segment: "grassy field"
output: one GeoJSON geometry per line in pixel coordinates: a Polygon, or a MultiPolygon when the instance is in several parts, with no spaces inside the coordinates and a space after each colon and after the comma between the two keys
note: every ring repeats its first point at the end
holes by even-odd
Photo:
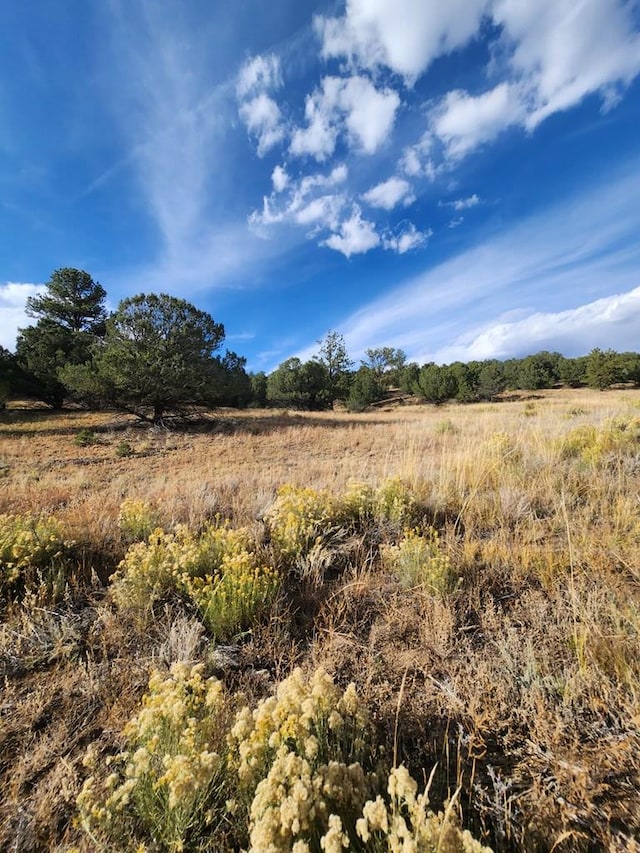
{"type": "Polygon", "coordinates": [[[328,851],[361,850],[493,850],[637,850],[640,824],[640,391],[555,390],[484,405],[402,406],[364,414],[212,411],[195,424],[150,428],[117,413],[53,412],[13,406],[0,415],[0,674],[4,681],[0,710],[0,849],[9,851],[174,850],[328,851]]]}

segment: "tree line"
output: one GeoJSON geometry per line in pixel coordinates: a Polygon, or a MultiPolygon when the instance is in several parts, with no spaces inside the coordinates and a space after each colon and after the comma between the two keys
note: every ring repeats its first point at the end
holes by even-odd
{"type": "Polygon", "coordinates": [[[565,358],[561,353],[544,351],[522,358],[420,365],[409,361],[401,348],[385,347],[367,349],[359,366],[349,357],[343,336],[334,331],[327,334],[314,357],[304,362],[295,357],[285,360],[271,374],[246,372],[246,359],[230,350],[219,353],[225,337],[224,326],[188,302],[165,294],[142,294],[122,300],[113,313],[106,312],[106,290],[85,271],[65,267],[53,272],[44,292],[27,300],[26,313],[38,322],[19,331],[15,354],[0,348],[0,408],[11,397],[32,397],[60,409],[67,400],[93,407],[115,407],[158,423],[168,412],[181,412],[193,406],[280,406],[303,409],[327,409],[340,400],[350,411],[361,411],[387,397],[392,388],[437,405],[447,401],[472,402],[490,400],[506,390],[538,390],[563,385],[577,388],[584,385],[602,390],[621,383],[640,385],[640,353],[595,349],[583,357],[565,358]]]}

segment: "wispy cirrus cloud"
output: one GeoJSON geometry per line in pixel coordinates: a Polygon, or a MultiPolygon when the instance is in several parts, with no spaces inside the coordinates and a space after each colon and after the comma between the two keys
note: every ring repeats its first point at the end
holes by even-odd
{"type": "Polygon", "coordinates": [[[640,332],[640,244],[632,237],[640,228],[640,212],[635,201],[640,190],[640,175],[635,161],[625,172],[554,208],[527,220],[406,282],[336,325],[344,333],[352,355],[359,357],[367,347],[387,345],[403,348],[411,358],[421,363],[522,355],[547,346],[563,346],[567,355],[588,351],[595,346],[635,350],[640,332]]]}

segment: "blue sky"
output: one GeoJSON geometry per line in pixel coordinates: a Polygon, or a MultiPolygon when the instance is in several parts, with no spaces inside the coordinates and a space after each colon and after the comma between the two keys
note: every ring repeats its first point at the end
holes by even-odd
{"type": "Polygon", "coordinates": [[[183,296],[225,324],[228,346],[247,357],[249,369],[269,371],[290,355],[310,356],[328,330],[341,331],[356,362],[368,347],[395,346],[421,362],[522,355],[548,347],[575,356],[596,347],[640,350],[640,9],[637,0],[357,0],[316,4],[295,0],[171,0],[32,0],[27,4],[7,4],[0,33],[0,343],[12,349],[26,299],[62,265],[86,269],[106,288],[112,308],[124,296],[153,291],[183,296]]]}

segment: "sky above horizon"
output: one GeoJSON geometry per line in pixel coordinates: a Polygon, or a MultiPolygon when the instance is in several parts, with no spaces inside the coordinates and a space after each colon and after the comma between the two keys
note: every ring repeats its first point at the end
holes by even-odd
{"type": "Polygon", "coordinates": [[[356,364],[368,347],[397,346],[418,363],[520,356],[546,348],[577,356],[596,347],[640,351],[640,3],[635,0],[349,0],[345,2],[182,0],[68,0],[63,4],[34,1],[6,6],[0,45],[0,345],[14,349],[17,329],[33,321],[24,316],[24,302],[61,266],[84,268],[106,288],[110,307],[139,292],[164,292],[185,298],[226,326],[226,346],[247,357],[249,370],[271,370],[289,356],[309,357],[330,329],[342,333],[356,364]]]}

